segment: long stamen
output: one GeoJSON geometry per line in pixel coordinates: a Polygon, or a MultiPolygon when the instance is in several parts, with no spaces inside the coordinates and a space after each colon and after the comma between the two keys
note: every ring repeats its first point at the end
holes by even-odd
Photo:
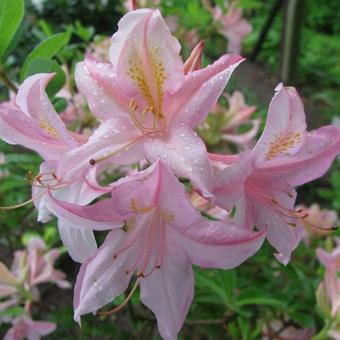
{"type": "Polygon", "coordinates": [[[140,136],[131,141],[122,147],[107,155],[97,159],[90,159],[89,161],[90,165],[94,165],[99,162],[104,161],[114,156],[115,156],[129,148],[132,145],[139,141],[145,137],[143,134],[142,136],[140,136]]]}
{"type": "Polygon", "coordinates": [[[137,288],[139,283],[139,280],[138,277],[133,287],[130,292],[126,298],[123,302],[123,303],[113,309],[109,311],[100,311],[96,314],[98,315],[103,316],[109,316],[119,311],[123,308],[125,307],[132,297],[137,288]]]}
{"type": "MultiPolygon", "coordinates": [[[[255,191],[258,196],[268,202],[274,207],[276,207],[278,212],[282,215],[288,218],[299,221],[312,227],[318,230],[327,232],[337,230],[337,226],[329,226],[321,227],[316,225],[312,223],[305,219],[310,215],[307,212],[302,209],[294,210],[286,208],[280,204],[277,200],[272,197],[267,196],[267,195],[260,190],[254,185],[250,183],[248,183],[248,187],[249,186],[255,191]]],[[[292,227],[296,227],[295,223],[288,222],[287,224],[292,227]]]]}
{"type": "Polygon", "coordinates": [[[46,192],[43,192],[33,198],[30,199],[21,203],[15,205],[7,206],[2,206],[1,205],[0,210],[14,210],[16,209],[24,206],[34,202],[36,200],[42,197],[45,193],[46,192]]]}

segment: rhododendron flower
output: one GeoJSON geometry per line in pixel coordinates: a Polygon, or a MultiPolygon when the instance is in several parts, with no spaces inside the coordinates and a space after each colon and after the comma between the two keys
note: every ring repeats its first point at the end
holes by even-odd
{"type": "Polygon", "coordinates": [[[82,219],[84,227],[92,227],[100,230],[114,227],[111,223],[122,218],[127,221],[124,228],[112,230],[93,258],[82,265],[76,282],[74,303],[75,311],[75,320],[80,321],[80,316],[97,310],[115,298],[127,288],[133,274],[137,272],[137,280],[133,290],[140,284],[141,291],[141,301],[155,313],[160,333],[164,339],[174,339],[184,321],[193,297],[194,279],[191,263],[203,267],[232,268],[237,266],[257,251],[263,240],[263,233],[250,231],[244,228],[223,222],[214,222],[203,218],[189,203],[184,188],[166,165],[158,161],[146,170],[122,179],[114,186],[111,199],[101,201],[91,206],[83,207],[58,201],[51,197],[55,202],[53,213],[67,220],[82,219]]]}
{"type": "Polygon", "coordinates": [[[308,217],[306,217],[303,224],[305,228],[303,236],[305,242],[308,243],[310,238],[318,237],[318,236],[327,234],[327,231],[320,229],[313,228],[312,226],[330,226],[334,225],[335,226],[338,222],[338,217],[336,211],[333,210],[321,209],[318,204],[314,203],[309,208],[302,204],[295,207],[297,210],[301,209],[307,213],[308,213],[308,217]]]}
{"type": "Polygon", "coordinates": [[[251,115],[256,111],[256,106],[249,106],[245,103],[245,99],[242,93],[238,91],[234,91],[232,95],[228,97],[229,107],[226,113],[223,109],[227,123],[221,128],[221,138],[226,141],[232,142],[243,146],[247,145],[256,135],[259,129],[260,123],[260,119],[250,119],[251,115]],[[235,133],[235,129],[236,129],[240,126],[247,124],[247,123],[251,124],[251,128],[247,132],[240,134],[235,133]]]}
{"type": "Polygon", "coordinates": [[[23,296],[30,295],[30,300],[35,301],[39,300],[39,293],[35,286],[41,283],[48,282],[54,283],[61,288],[70,288],[69,282],[65,280],[65,274],[54,268],[54,262],[59,257],[60,253],[58,249],[54,249],[48,250],[43,240],[37,237],[33,237],[29,241],[27,249],[14,252],[14,260],[10,271],[1,261],[0,264],[0,311],[18,304],[23,296]]]}
{"type": "Polygon", "coordinates": [[[59,163],[58,175],[69,178],[86,169],[92,164],[111,161],[122,164],[131,164],[145,158],[152,162],[159,158],[170,166],[177,175],[189,178],[205,195],[209,196],[212,183],[212,172],[204,142],[196,135],[193,129],[204,120],[222,92],[233,70],[242,60],[240,56],[225,55],[212,65],[204,69],[184,74],[182,58],[179,56],[180,46],[178,42],[170,33],[158,10],[140,9],[128,13],[120,20],[118,32],[113,35],[110,56],[111,64],[94,61],[90,58],[76,66],[76,83],[87,99],[90,109],[103,122],[86,144],[69,152],[59,163]]]}
{"type": "MultiPolygon", "coordinates": [[[[48,221],[51,217],[45,203],[45,195],[48,187],[55,192],[57,197],[66,201],[82,204],[86,204],[105,192],[105,189],[99,187],[95,179],[97,168],[92,168],[87,174],[75,176],[67,181],[56,174],[58,163],[65,153],[80,146],[87,139],[81,135],[68,131],[64,123],[54,109],[46,93],[45,89],[53,74],[39,74],[29,77],[20,87],[16,99],[16,105],[10,105],[4,104],[0,106],[0,137],[10,144],[20,144],[36,151],[45,159],[40,168],[40,173],[36,176],[30,175],[29,180],[32,184],[32,199],[39,213],[38,220],[44,222],[48,221]]],[[[75,261],[81,262],[90,256],[97,248],[92,231],[82,229],[77,225],[67,225],[60,219],[58,225],[61,238],[75,261]]]]}
{"type": "Polygon", "coordinates": [[[252,31],[252,27],[250,23],[246,19],[242,18],[242,9],[235,7],[236,1],[228,7],[226,14],[223,14],[223,10],[218,6],[215,7],[213,11],[214,17],[215,20],[221,23],[221,27],[219,31],[222,35],[226,37],[228,41],[227,51],[231,53],[240,53],[242,40],[252,31]]]}
{"type": "Polygon", "coordinates": [[[266,231],[268,240],[279,253],[278,257],[284,264],[288,263],[292,251],[298,244],[301,236],[302,224],[307,215],[304,211],[294,209],[296,194],[294,187],[301,185],[320,177],[325,173],[340,150],[340,129],[333,126],[327,126],[310,132],[306,131],[305,115],[302,102],[294,88],[278,86],[276,94],[270,103],[266,126],[261,138],[252,150],[241,153],[236,162],[228,166],[218,175],[215,188],[213,192],[216,196],[217,204],[228,210],[236,207],[236,220],[251,227],[255,226],[266,231]]]}
{"type": "Polygon", "coordinates": [[[202,125],[199,131],[209,143],[216,144],[222,140],[236,144],[243,148],[249,147],[257,133],[260,125],[260,119],[249,119],[256,109],[256,106],[248,106],[245,102],[243,94],[235,90],[231,96],[226,96],[229,102],[229,107],[228,109],[218,104],[216,104],[211,115],[208,118],[202,125]],[[248,131],[241,133],[237,133],[238,127],[250,125],[248,131]]]}
{"type": "Polygon", "coordinates": [[[4,336],[4,340],[22,340],[26,339],[31,340],[39,340],[43,336],[45,336],[53,332],[56,328],[55,323],[44,321],[34,321],[28,316],[21,316],[13,320],[13,325],[4,336]]]}
{"type": "Polygon", "coordinates": [[[326,268],[325,279],[323,283],[321,283],[322,289],[325,289],[328,298],[328,302],[330,306],[330,312],[332,317],[334,318],[339,315],[340,309],[340,279],[339,275],[340,271],[340,238],[337,238],[337,246],[332,252],[328,252],[321,248],[317,248],[317,256],[319,260],[326,268]]]}

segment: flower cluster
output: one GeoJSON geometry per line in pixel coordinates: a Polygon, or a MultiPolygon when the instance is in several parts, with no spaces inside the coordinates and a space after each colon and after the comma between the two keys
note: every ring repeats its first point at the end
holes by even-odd
{"type": "Polygon", "coordinates": [[[61,288],[70,288],[70,284],[65,279],[65,274],[54,268],[54,263],[60,254],[59,249],[54,249],[48,250],[46,245],[43,240],[38,237],[32,237],[29,241],[27,249],[14,252],[14,260],[10,271],[1,261],[0,264],[0,312],[3,312],[14,306],[20,306],[24,303],[25,309],[19,316],[5,320],[13,325],[6,334],[4,340],[14,340],[27,338],[30,339],[38,339],[42,336],[49,334],[55,330],[56,326],[54,323],[45,321],[32,321],[31,310],[32,304],[40,300],[40,294],[37,286],[42,283],[50,282],[55,284],[61,288]]]}
{"type": "MultiPolygon", "coordinates": [[[[126,290],[131,280],[135,282],[124,303],[112,311],[99,311],[103,316],[117,311],[125,305],[139,285],[142,302],[155,313],[161,337],[175,340],[187,314],[194,295],[194,278],[192,266],[229,269],[238,266],[258,250],[266,237],[277,251],[276,256],[283,264],[288,263],[292,252],[300,241],[302,226],[307,215],[303,209],[295,210],[296,187],[322,176],[340,151],[340,129],[331,125],[307,133],[302,101],[294,88],[279,85],[269,107],[268,116],[264,132],[255,146],[235,155],[209,154],[204,143],[195,130],[213,110],[233,71],[242,61],[241,56],[228,54],[202,69],[200,59],[203,45],[199,45],[184,64],[180,55],[180,44],[172,35],[158,10],[135,9],[120,19],[118,31],[112,36],[108,62],[88,56],[76,66],[75,79],[99,125],[90,137],[68,130],[60,117],[55,111],[45,90],[53,74],[40,74],[29,77],[20,87],[14,105],[0,105],[0,138],[11,144],[20,144],[39,153],[44,160],[37,175],[30,174],[33,202],[38,211],[40,221],[47,222],[53,215],[57,217],[60,236],[71,257],[82,264],[75,287],[74,298],[75,320],[80,323],[81,315],[97,311],[126,290]],[[99,178],[111,166],[137,164],[142,164],[142,170],[129,171],[127,176],[105,186],[99,184],[99,178]],[[192,191],[204,198],[204,205],[213,215],[213,206],[219,207],[217,218],[207,219],[191,204],[192,191]],[[104,243],[97,247],[94,231],[109,231],[104,243]],[[182,182],[190,182],[191,186],[184,186],[182,182]]],[[[249,116],[249,110],[246,106],[243,114],[249,116]]],[[[235,118],[234,126],[243,121],[235,118]]]]}

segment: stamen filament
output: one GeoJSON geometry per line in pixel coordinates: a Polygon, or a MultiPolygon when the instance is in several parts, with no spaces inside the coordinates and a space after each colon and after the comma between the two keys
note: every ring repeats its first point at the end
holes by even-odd
{"type": "Polygon", "coordinates": [[[97,314],[101,316],[109,316],[119,311],[123,308],[125,307],[132,297],[137,288],[139,283],[139,280],[138,277],[133,287],[130,292],[126,298],[123,302],[123,303],[116,307],[110,311],[99,311],[97,314]]]}

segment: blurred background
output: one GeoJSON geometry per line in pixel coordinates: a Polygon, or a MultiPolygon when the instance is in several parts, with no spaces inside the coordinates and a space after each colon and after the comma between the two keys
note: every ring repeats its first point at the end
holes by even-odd
{"type": "MultiPolygon", "coordinates": [[[[178,0],[140,0],[139,6],[159,8],[174,35],[180,40],[184,60],[201,39],[205,43],[203,66],[207,65],[226,52],[239,53],[247,59],[234,74],[224,96],[199,131],[210,151],[235,153],[253,145],[264,125],[269,103],[279,82],[296,87],[304,101],[309,130],[327,124],[340,125],[340,0],[242,0],[238,1],[178,0]]],[[[255,256],[237,269],[228,271],[196,269],[196,295],[187,321],[181,333],[182,339],[312,339],[328,339],[329,317],[317,299],[316,292],[324,277],[325,270],[318,261],[315,252],[318,247],[334,250],[339,232],[330,234],[318,233],[306,226],[304,239],[287,267],[278,264],[272,256],[273,250],[268,244],[255,256]]],[[[127,2],[114,0],[27,0],[24,20],[16,35],[16,42],[1,68],[14,83],[19,83],[21,68],[30,52],[41,42],[57,33],[64,32],[68,34],[68,41],[54,56],[57,66],[48,66],[50,71],[56,71],[60,76],[51,95],[55,107],[72,130],[90,132],[97,125],[83,100],[78,96],[73,77],[74,66],[89,52],[106,62],[110,36],[116,31],[118,21],[128,9],[127,2]]],[[[74,336],[80,339],[149,339],[158,337],[153,317],[139,304],[138,293],[126,310],[109,318],[86,316],[81,330],[73,321],[72,290],[58,290],[47,284],[42,287],[40,304],[36,308],[36,313],[58,324],[57,330],[47,337],[51,339],[69,339],[74,336]]],[[[55,221],[42,225],[36,222],[36,213],[33,207],[26,207],[17,211],[0,213],[0,246],[1,260],[10,265],[13,251],[25,246],[32,235],[40,235],[49,247],[61,247],[55,221]]],[[[24,179],[29,171],[37,173],[40,160],[39,156],[0,142],[0,204],[7,205],[28,199],[31,187],[24,185],[24,179]]],[[[337,224],[340,210],[340,168],[337,160],[327,176],[300,189],[298,204],[310,209],[313,222],[337,224]]],[[[67,275],[69,281],[73,282],[79,267],[64,253],[57,264],[67,275]]],[[[6,319],[19,311],[13,309],[0,316],[0,336],[7,328],[6,319]]],[[[11,100],[11,93],[0,83],[0,101],[11,100]]],[[[46,71],[40,64],[31,66],[25,75],[46,71]]]]}

